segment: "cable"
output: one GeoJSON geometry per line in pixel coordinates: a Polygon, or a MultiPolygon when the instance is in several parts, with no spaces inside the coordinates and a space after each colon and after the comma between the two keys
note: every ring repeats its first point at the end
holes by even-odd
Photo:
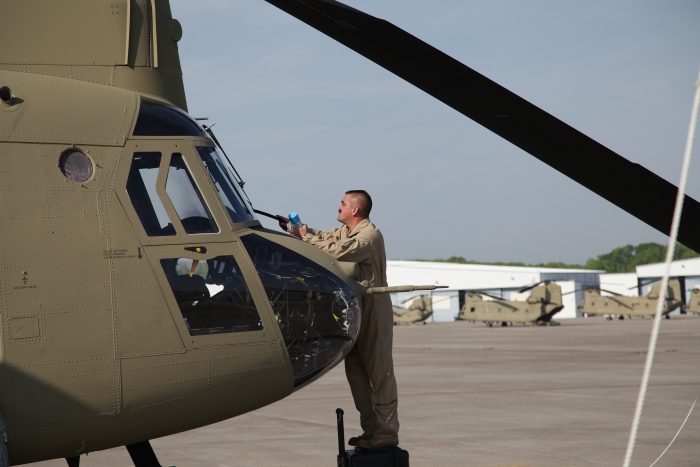
{"type": "Polygon", "coordinates": [[[673,217],[672,226],[665,261],[665,269],[658,298],[654,322],[649,344],[645,366],[627,448],[623,466],[629,467],[633,453],[651,371],[658,337],[663,307],[665,303],[671,265],[674,255],[688,174],[689,170],[698,110],[700,103],[700,75],[695,85],[695,95],[691,113],[691,118],[682,168],[681,175],[673,217]]]}
{"type": "Polygon", "coordinates": [[[694,408],[700,395],[700,392],[699,392],[689,412],[678,431],[667,447],[661,454],[649,467],[653,467],[663,456],[666,453],[678,436],[683,428],[694,408]]]}

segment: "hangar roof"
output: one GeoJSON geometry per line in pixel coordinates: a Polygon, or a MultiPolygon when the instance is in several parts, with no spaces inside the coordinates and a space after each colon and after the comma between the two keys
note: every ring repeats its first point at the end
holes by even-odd
{"type": "MultiPolygon", "coordinates": [[[[694,258],[690,259],[672,261],[670,276],[674,277],[691,276],[700,276],[700,258],[694,258]]],[[[664,273],[664,263],[653,263],[655,264],[641,265],[636,267],[637,276],[641,278],[647,278],[662,277],[664,273]]]]}
{"type": "Polygon", "coordinates": [[[389,285],[447,285],[451,289],[469,290],[518,288],[528,286],[543,280],[573,280],[584,283],[598,284],[598,275],[604,271],[577,269],[567,269],[485,265],[477,264],[462,264],[438,262],[408,261],[389,260],[387,264],[387,273],[389,285]]]}

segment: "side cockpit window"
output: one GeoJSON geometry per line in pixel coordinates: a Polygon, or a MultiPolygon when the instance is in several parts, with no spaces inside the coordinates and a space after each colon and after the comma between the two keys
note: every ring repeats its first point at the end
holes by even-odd
{"type": "Polygon", "coordinates": [[[126,188],[127,193],[148,236],[171,236],[177,234],[165,209],[156,191],[156,184],[162,155],[158,152],[138,152],[134,154],[126,188]]]}
{"type": "Polygon", "coordinates": [[[233,222],[243,222],[253,220],[251,214],[245,205],[238,191],[234,186],[234,182],[224,166],[223,162],[216,149],[212,147],[202,146],[197,146],[196,148],[213,182],[215,187],[223,202],[225,207],[233,222]]]}
{"type": "Polygon", "coordinates": [[[163,136],[167,137],[178,136],[190,136],[205,137],[203,131],[196,122],[184,112],[174,107],[152,104],[141,102],[139,113],[133,133],[134,136],[163,136]]]}
{"type": "Polygon", "coordinates": [[[189,234],[212,233],[218,232],[218,228],[206,204],[189,171],[181,154],[172,154],[165,189],[176,211],[185,230],[189,234]]]}
{"type": "Polygon", "coordinates": [[[263,325],[258,312],[244,278],[233,256],[221,256],[208,260],[195,260],[187,258],[170,258],[161,260],[161,264],[191,336],[263,330],[263,325]]]}

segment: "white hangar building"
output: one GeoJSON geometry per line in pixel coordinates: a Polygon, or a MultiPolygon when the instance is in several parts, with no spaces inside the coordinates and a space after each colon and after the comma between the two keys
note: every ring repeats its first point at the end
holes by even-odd
{"type": "MultiPolygon", "coordinates": [[[[562,288],[562,293],[572,292],[564,297],[564,309],[555,315],[555,319],[579,317],[577,306],[583,299],[583,287],[599,287],[599,275],[605,271],[574,269],[565,269],[445,263],[441,262],[403,261],[389,260],[387,264],[387,276],[389,286],[409,285],[445,285],[449,287],[433,292],[433,320],[438,321],[451,321],[455,319],[464,300],[464,291],[481,291],[505,298],[523,300],[529,296],[530,292],[518,293],[520,289],[545,280],[555,280],[562,288]]],[[[419,292],[392,294],[392,302],[396,305],[400,305],[406,300],[419,294],[419,292]]]]}

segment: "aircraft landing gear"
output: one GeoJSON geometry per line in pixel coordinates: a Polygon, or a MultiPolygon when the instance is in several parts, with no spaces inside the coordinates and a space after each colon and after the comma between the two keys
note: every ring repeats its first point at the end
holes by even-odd
{"type": "Polygon", "coordinates": [[[623,315],[619,315],[618,318],[619,320],[623,320],[625,319],[623,315]]]}
{"type": "Polygon", "coordinates": [[[142,442],[126,445],[126,447],[131,457],[135,467],[162,467],[159,462],[148,440],[142,442]]]}
{"type": "Polygon", "coordinates": [[[508,323],[506,322],[502,322],[501,325],[503,327],[507,327],[508,325],[508,323]]]}
{"type": "Polygon", "coordinates": [[[493,325],[493,323],[489,322],[487,324],[488,327],[492,327],[493,325]]]}

